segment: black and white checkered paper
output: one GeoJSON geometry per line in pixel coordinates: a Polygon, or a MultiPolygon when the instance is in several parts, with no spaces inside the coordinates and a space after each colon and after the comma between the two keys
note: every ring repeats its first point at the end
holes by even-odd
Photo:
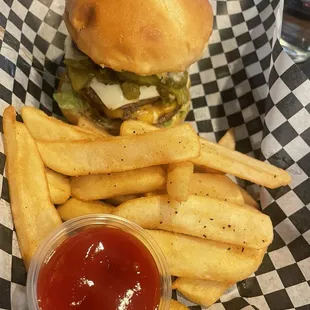
{"type": "MultiPolygon", "coordinates": [[[[310,116],[310,82],[289,57],[283,51],[278,41],[282,18],[283,2],[279,0],[252,0],[230,1],[213,0],[212,4],[214,12],[214,29],[207,52],[202,60],[191,67],[191,81],[192,108],[187,119],[202,136],[214,141],[219,140],[228,128],[236,127],[237,150],[269,162],[290,172],[294,181],[289,185],[275,190],[260,188],[260,198],[263,211],[270,216],[274,227],[274,240],[257,272],[247,279],[230,288],[218,302],[209,308],[213,310],[265,309],[278,310],[310,310],[310,116]]],[[[18,112],[24,104],[37,107],[51,115],[59,115],[60,111],[52,98],[56,81],[56,74],[63,57],[64,41],[67,33],[62,18],[64,0],[0,0],[0,120],[2,125],[3,109],[12,104],[18,112]]],[[[8,184],[4,170],[5,158],[2,139],[0,141],[0,309],[27,309],[25,290],[26,275],[20,255],[9,204],[8,184]]],[[[174,292],[173,296],[194,310],[201,308],[188,302],[180,295],[174,292]]],[[[243,183],[251,193],[259,193],[258,187],[247,182],[243,183]]]]}

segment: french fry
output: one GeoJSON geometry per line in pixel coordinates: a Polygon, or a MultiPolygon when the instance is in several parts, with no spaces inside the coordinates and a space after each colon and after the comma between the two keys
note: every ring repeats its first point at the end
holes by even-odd
{"type": "Polygon", "coordinates": [[[177,301],[172,299],[170,302],[170,305],[169,310],[188,310],[188,308],[184,305],[181,303],[177,301]]]}
{"type": "Polygon", "coordinates": [[[197,173],[201,173],[216,174],[220,174],[224,175],[225,173],[214,169],[198,165],[194,165],[194,172],[197,173]]]}
{"type": "Polygon", "coordinates": [[[70,182],[71,184],[72,196],[81,200],[89,201],[90,200],[104,199],[116,196],[134,194],[138,194],[151,191],[155,191],[164,187],[166,183],[166,173],[162,167],[157,166],[155,167],[148,167],[129,171],[114,173],[90,175],[78,177],[72,177],[70,182]]]}
{"type": "Polygon", "coordinates": [[[173,282],[172,289],[176,289],[186,298],[192,302],[207,307],[211,305],[218,300],[223,293],[231,286],[231,284],[223,282],[212,281],[208,280],[197,279],[187,278],[179,278],[173,282]]]}
{"type": "Polygon", "coordinates": [[[90,120],[86,118],[81,116],[82,117],[79,117],[77,125],[82,128],[91,132],[97,136],[102,137],[109,137],[111,136],[108,132],[104,130],[104,128],[98,126],[94,123],[90,121],[90,120]]]}
{"type": "Polygon", "coordinates": [[[158,229],[186,234],[200,238],[238,245],[241,247],[249,247],[259,249],[266,247],[273,241],[273,229],[270,217],[254,209],[244,207],[202,196],[189,196],[187,201],[181,203],[171,199],[166,195],[159,196],[144,197],[128,201],[122,204],[115,209],[114,214],[132,221],[144,228],[149,229],[158,229]]]}
{"type": "MultiPolygon", "coordinates": [[[[120,129],[120,135],[125,136],[127,135],[142,134],[153,131],[158,130],[158,127],[151,125],[141,121],[130,120],[126,120],[128,121],[123,122],[120,129]]],[[[224,135],[220,140],[219,143],[221,145],[231,149],[235,149],[235,139],[234,128],[230,128],[224,135]]]]}
{"type": "Polygon", "coordinates": [[[141,195],[121,195],[123,196],[118,196],[112,197],[110,198],[105,200],[107,203],[112,205],[117,206],[129,200],[135,199],[141,197],[141,195]]]}
{"type": "Polygon", "coordinates": [[[69,198],[71,194],[71,189],[70,185],[69,180],[67,177],[60,174],[47,168],[46,169],[46,176],[51,200],[53,204],[62,204],[66,202],[69,198]]]}
{"type": "Polygon", "coordinates": [[[26,106],[22,108],[21,113],[24,123],[30,132],[34,139],[38,140],[55,141],[64,140],[69,141],[73,141],[87,139],[93,139],[99,136],[95,134],[88,130],[72,125],[68,124],[57,119],[53,117],[50,117],[40,110],[33,107],[26,106]]]}
{"type": "Polygon", "coordinates": [[[53,170],[66,175],[75,176],[103,173],[119,172],[170,163],[186,161],[196,158],[200,153],[200,144],[197,135],[189,124],[183,124],[174,127],[144,134],[143,135],[107,138],[88,141],[82,141],[54,142],[38,141],[37,145],[45,165],[53,170]]]}
{"type": "Polygon", "coordinates": [[[112,213],[115,208],[109,204],[98,201],[91,201],[87,202],[79,200],[74,198],[71,198],[63,204],[58,207],[57,210],[59,214],[63,221],[66,221],[79,216],[91,214],[108,214],[112,213]]]}
{"type": "MultiPolygon", "coordinates": [[[[201,155],[191,161],[196,165],[194,166],[199,166],[213,169],[214,170],[224,172],[269,188],[275,188],[280,186],[289,184],[291,181],[290,175],[284,170],[258,160],[236,151],[229,149],[225,147],[208,141],[200,137],[201,151],[201,155]]],[[[150,125],[144,126],[142,122],[132,121],[126,121],[122,124],[121,131],[121,135],[134,135],[149,131],[155,131],[159,128],[150,125]]]]}
{"type": "Polygon", "coordinates": [[[242,205],[243,208],[251,209],[253,213],[254,212],[262,214],[260,213],[262,213],[261,210],[250,205],[246,204],[242,205]]]}
{"type": "MultiPolygon", "coordinates": [[[[120,136],[137,135],[142,134],[158,130],[158,127],[145,123],[146,122],[131,120],[127,120],[122,123],[120,130],[120,136]]],[[[197,172],[213,173],[217,174],[221,174],[222,172],[209,168],[201,166],[196,166],[195,164],[195,171],[197,168],[197,172]]]]}
{"type": "Polygon", "coordinates": [[[156,230],[146,230],[155,240],[165,255],[170,273],[172,275],[180,277],[197,278],[222,282],[232,283],[243,280],[256,271],[261,263],[266,249],[261,250],[246,248],[229,244],[221,243],[202,239],[185,235],[156,230]]]}
{"type": "Polygon", "coordinates": [[[217,199],[222,200],[240,205],[244,204],[243,196],[237,184],[236,184],[225,175],[210,174],[198,173],[194,173],[191,181],[190,190],[190,195],[206,196],[217,199]]]}
{"type": "MultiPolygon", "coordinates": [[[[220,140],[218,143],[218,144],[226,147],[233,150],[235,149],[235,143],[234,132],[234,128],[230,128],[220,140]]],[[[207,167],[200,166],[196,166],[197,172],[202,172],[212,174],[225,174],[224,172],[220,171],[207,167]],[[197,170],[201,169],[200,170],[200,171],[197,170]]]]}
{"type": "Polygon", "coordinates": [[[168,192],[164,189],[154,192],[148,192],[143,195],[144,197],[148,197],[162,195],[166,195],[167,193],[168,192]]]}
{"type": "Polygon", "coordinates": [[[243,197],[245,204],[246,204],[253,207],[257,209],[259,209],[259,205],[258,203],[246,190],[239,186],[239,189],[243,197]]]}
{"type": "Polygon", "coordinates": [[[159,128],[141,121],[129,120],[127,120],[123,122],[120,128],[120,136],[137,135],[143,134],[154,131],[159,130],[159,128]]]}
{"type": "Polygon", "coordinates": [[[201,154],[199,158],[193,160],[194,163],[200,165],[209,167],[241,178],[269,188],[275,188],[280,186],[289,184],[291,180],[290,175],[285,171],[272,165],[260,161],[236,151],[228,149],[227,148],[200,138],[201,148],[201,154]]]}
{"type": "Polygon", "coordinates": [[[218,144],[232,150],[235,150],[236,143],[235,140],[235,135],[234,128],[230,128],[219,141],[218,144]]]}
{"type": "MultiPolygon", "coordinates": [[[[230,128],[220,140],[218,143],[218,144],[226,147],[233,150],[235,149],[235,143],[234,132],[234,128],[230,128]]],[[[225,174],[224,172],[213,169],[208,167],[197,165],[195,165],[195,172],[201,173],[216,174],[225,174]]]]}
{"type": "Polygon", "coordinates": [[[24,124],[16,122],[14,108],[11,106],[4,111],[3,120],[4,136],[6,160],[6,171],[9,185],[9,189],[11,201],[11,208],[21,253],[26,269],[28,269],[31,259],[40,244],[49,233],[61,224],[61,220],[54,206],[50,200],[48,186],[44,166],[34,140],[24,124]]]}
{"type": "Polygon", "coordinates": [[[181,202],[187,200],[189,195],[192,176],[193,176],[193,172],[194,166],[192,162],[180,162],[182,163],[170,164],[168,165],[167,184],[167,192],[171,198],[181,202]]]}

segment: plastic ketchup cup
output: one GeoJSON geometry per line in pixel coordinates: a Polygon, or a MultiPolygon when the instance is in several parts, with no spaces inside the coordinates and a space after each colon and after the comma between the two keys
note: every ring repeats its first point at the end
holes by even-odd
{"type": "Polygon", "coordinates": [[[148,233],[136,224],[122,218],[110,215],[86,215],[66,222],[54,231],[40,246],[30,264],[27,281],[27,295],[30,310],[47,310],[88,309],[124,310],[131,309],[138,310],[169,309],[171,294],[171,280],[167,270],[167,266],[164,256],[156,243],[148,233]]]}

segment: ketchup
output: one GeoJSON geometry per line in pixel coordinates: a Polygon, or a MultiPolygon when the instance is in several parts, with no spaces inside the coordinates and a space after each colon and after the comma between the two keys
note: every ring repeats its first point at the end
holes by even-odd
{"type": "Polygon", "coordinates": [[[151,254],[141,241],[129,234],[119,229],[104,227],[99,228],[91,228],[81,232],[65,240],[55,251],[46,264],[42,266],[39,274],[37,291],[39,308],[43,310],[67,310],[72,309],[99,310],[116,310],[135,309],[152,310],[158,308],[160,297],[160,276],[155,262],[151,254]]]}

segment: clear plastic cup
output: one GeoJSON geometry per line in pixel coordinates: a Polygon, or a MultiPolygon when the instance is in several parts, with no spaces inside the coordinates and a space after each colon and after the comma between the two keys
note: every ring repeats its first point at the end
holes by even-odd
{"type": "Polygon", "coordinates": [[[117,216],[109,215],[94,214],[75,218],[64,223],[48,236],[39,247],[32,259],[28,273],[27,282],[27,297],[29,308],[31,310],[40,310],[37,299],[37,286],[39,273],[42,266],[47,263],[49,259],[53,254],[56,248],[67,239],[80,232],[88,228],[100,227],[104,226],[122,230],[132,235],[142,242],[152,255],[158,269],[160,277],[161,293],[161,298],[158,310],[168,310],[171,297],[171,278],[168,272],[168,268],[166,260],[161,250],[153,238],[144,230],[139,226],[127,220],[117,216]]]}
{"type": "Polygon", "coordinates": [[[296,63],[300,63],[306,61],[310,56],[310,0],[286,0],[284,3],[283,19],[282,26],[282,30],[280,42],[283,48],[291,57],[296,63]]]}

